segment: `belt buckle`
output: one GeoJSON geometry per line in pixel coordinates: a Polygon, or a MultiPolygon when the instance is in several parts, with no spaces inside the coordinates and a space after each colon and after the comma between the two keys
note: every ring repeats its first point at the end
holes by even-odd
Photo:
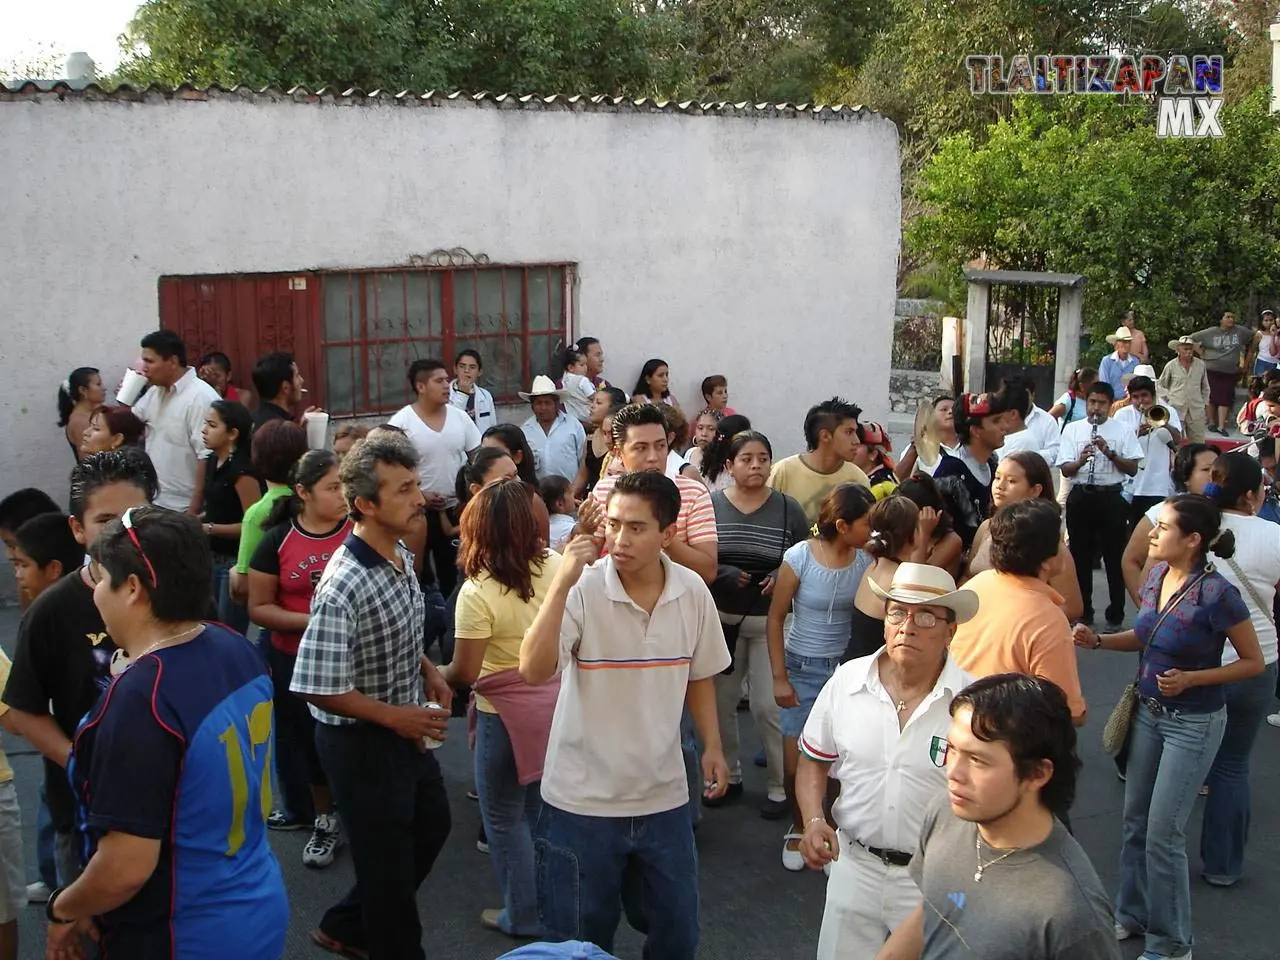
{"type": "Polygon", "coordinates": [[[878,859],[881,861],[882,865],[891,866],[892,864],[889,858],[888,851],[887,849],[881,849],[878,855],[878,859]]]}

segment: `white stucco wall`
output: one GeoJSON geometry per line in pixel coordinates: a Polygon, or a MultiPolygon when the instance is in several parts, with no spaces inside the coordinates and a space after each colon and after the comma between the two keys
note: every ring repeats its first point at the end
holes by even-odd
{"type": "Polygon", "coordinates": [[[162,275],[391,266],[436,248],[461,246],[499,262],[574,261],[580,265],[576,333],[598,336],[607,348],[607,378],[629,390],[645,358],[658,355],[670,362],[674,388],[689,412],[697,411],[700,378],[713,371],[729,376],[733,404],[773,438],[780,456],[802,448],[800,425],[807,405],[838,392],[856,399],[872,414],[886,414],[899,230],[898,134],[891,122],[873,115],[722,116],[661,111],[574,110],[452,101],[420,106],[330,98],[315,102],[214,93],[206,100],[168,99],[156,93],[139,102],[52,95],[0,100],[0,219],[7,254],[0,263],[0,408],[5,450],[0,459],[0,494],[34,483],[63,501],[71,455],[55,423],[55,387],[75,365],[99,365],[113,385],[143,333],[158,326],[157,281],[162,275]]]}

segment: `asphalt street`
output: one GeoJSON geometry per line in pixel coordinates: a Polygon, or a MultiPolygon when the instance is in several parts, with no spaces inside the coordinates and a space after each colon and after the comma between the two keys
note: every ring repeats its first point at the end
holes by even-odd
{"type": "MultiPolygon", "coordinates": [[[[763,771],[747,763],[745,799],[729,807],[707,811],[697,837],[700,856],[702,929],[700,957],[706,960],[774,960],[813,957],[823,905],[823,876],[817,873],[789,874],[780,864],[782,827],[759,818],[758,805],[764,796],[763,771]]],[[[1253,756],[1253,816],[1246,875],[1235,888],[1215,889],[1198,880],[1199,804],[1189,826],[1196,957],[1201,960],[1273,960],[1278,954],[1269,917],[1280,891],[1280,729],[1264,726],[1253,756]]],[[[455,720],[450,741],[438,751],[451,801],[454,830],[419,898],[427,957],[437,960],[491,960],[518,945],[479,926],[480,910],[501,905],[488,859],[474,847],[480,817],[475,803],[465,798],[472,781],[463,720],[455,720]]],[[[1100,746],[1101,726],[1133,669],[1132,655],[1082,650],[1079,660],[1091,717],[1080,733],[1084,771],[1072,816],[1073,828],[1109,891],[1115,891],[1124,787],[1100,746]]],[[[274,849],[283,867],[292,908],[286,960],[318,960],[329,955],[311,945],[307,935],[329,903],[338,898],[352,881],[350,861],[344,850],[330,868],[319,872],[301,866],[304,833],[273,834],[274,849]]],[[[34,823],[41,766],[27,743],[5,736],[22,803],[29,873],[34,871],[34,823]]],[[[43,916],[33,905],[21,917],[21,959],[43,958],[43,916]]],[[[624,960],[640,957],[640,938],[623,925],[615,951],[624,960]]],[[[0,610],[0,638],[10,651],[18,620],[16,609],[0,610]]],[[[745,757],[753,756],[758,743],[747,714],[741,714],[745,757]]],[[[1127,960],[1141,953],[1140,941],[1129,941],[1123,952],[1127,960]]],[[[1094,590],[1106,589],[1099,573],[1094,590]]]]}

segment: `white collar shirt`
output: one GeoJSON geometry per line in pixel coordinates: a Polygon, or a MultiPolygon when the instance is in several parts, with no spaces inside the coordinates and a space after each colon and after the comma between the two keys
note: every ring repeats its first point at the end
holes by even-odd
{"type": "Polygon", "coordinates": [[[535,470],[539,478],[556,475],[572,481],[576,478],[586,441],[584,428],[577,419],[560,410],[549,430],[545,430],[533,415],[522,424],[522,430],[534,454],[535,470]]]}
{"type": "MultiPolygon", "coordinates": [[[[1143,462],[1131,485],[1132,496],[1148,496],[1169,497],[1176,491],[1171,471],[1173,453],[1169,446],[1171,435],[1165,430],[1154,430],[1141,437],[1137,437],[1137,431],[1146,418],[1135,405],[1131,404],[1117,411],[1113,419],[1132,431],[1143,453],[1143,462]]],[[[1181,430],[1182,424],[1176,408],[1170,405],[1165,407],[1169,411],[1170,423],[1174,428],[1181,430]]]]}
{"type": "MultiPolygon", "coordinates": [[[[1103,438],[1116,455],[1124,459],[1142,461],[1143,451],[1132,428],[1110,418],[1097,428],[1098,436],[1103,438]]],[[[1086,462],[1071,479],[1073,483],[1101,486],[1124,483],[1128,478],[1110,459],[1101,453],[1096,453],[1092,464],[1086,462]]],[[[1086,419],[1072,422],[1065,427],[1061,435],[1057,465],[1061,466],[1078,460],[1081,452],[1090,442],[1094,426],[1086,419]]]]}
{"type": "Polygon", "coordinates": [[[799,748],[814,761],[832,764],[831,774],[840,781],[840,793],[832,811],[837,826],[854,840],[865,845],[909,853],[916,850],[925,810],[946,791],[945,756],[952,698],[975,678],[961,670],[949,653],[939,678],[900,731],[896,705],[880,680],[878,666],[887,649],[883,647],[877,653],[841,665],[819,693],[799,741],[799,748]]]}
{"type": "Polygon", "coordinates": [[[208,454],[203,441],[202,431],[210,405],[221,398],[213,388],[198,377],[195,368],[190,368],[169,388],[153,385],[131,410],[146,426],[146,451],[155,467],[159,483],[159,493],[155,500],[156,505],[177,511],[187,511],[196,490],[196,478],[200,458],[208,454]]]}

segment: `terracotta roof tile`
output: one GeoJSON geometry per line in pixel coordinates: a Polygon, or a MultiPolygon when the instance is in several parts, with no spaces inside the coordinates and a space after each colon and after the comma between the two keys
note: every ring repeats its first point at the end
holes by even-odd
{"type": "Polygon", "coordinates": [[[257,90],[240,84],[228,89],[216,84],[205,87],[184,84],[174,88],[151,85],[141,89],[124,85],[108,90],[94,83],[79,90],[62,81],[46,89],[28,80],[12,88],[0,83],[0,102],[62,100],[157,102],[165,100],[203,101],[233,99],[343,105],[382,102],[404,105],[439,107],[463,104],[481,108],[551,110],[615,113],[623,112],[704,115],[832,119],[845,119],[880,116],[864,106],[776,103],[671,101],[640,98],[554,94],[550,96],[430,91],[425,92],[374,90],[367,93],[355,87],[340,91],[326,87],[312,91],[302,85],[283,90],[272,86],[257,90]]]}

